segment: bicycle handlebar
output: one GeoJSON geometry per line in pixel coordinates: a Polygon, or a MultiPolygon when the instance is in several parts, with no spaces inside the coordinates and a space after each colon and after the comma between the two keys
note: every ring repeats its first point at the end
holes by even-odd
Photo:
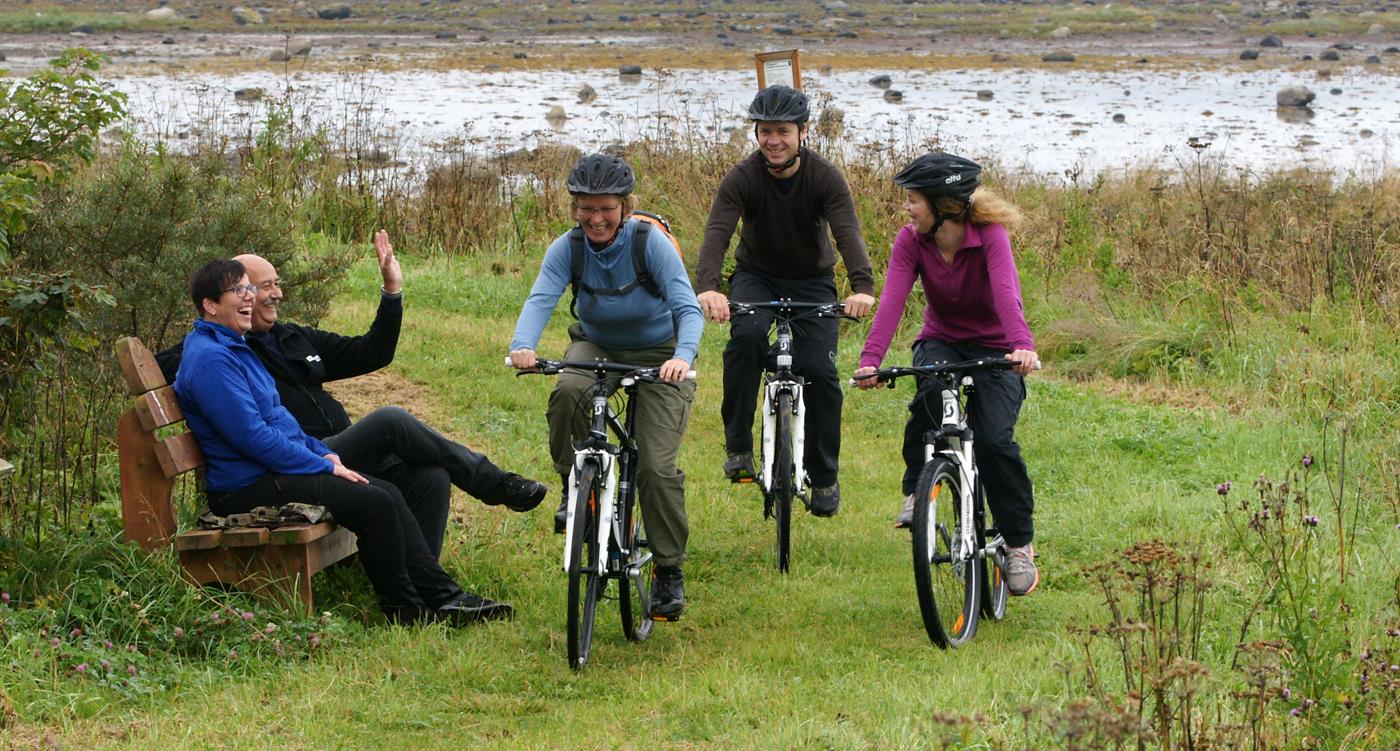
{"type": "MultiPolygon", "coordinates": [[[[515,375],[520,376],[533,374],[546,375],[556,375],[565,369],[593,371],[596,377],[601,378],[608,373],[618,374],[622,377],[632,377],[645,382],[660,382],[659,366],[641,366],[601,360],[575,361],[537,358],[535,369],[522,369],[515,375]]],[[[692,369],[686,372],[685,380],[693,381],[696,377],[696,371],[692,369]]],[[[504,360],[506,367],[514,366],[508,355],[504,360]]]]}
{"type": "Polygon", "coordinates": [[[843,318],[851,320],[860,320],[856,317],[845,314],[843,302],[799,302],[784,298],[765,302],[742,302],[732,301],[728,303],[732,315],[752,315],[760,311],[772,312],[787,320],[794,320],[805,317],[826,318],[843,318]]]}
{"type": "MultiPolygon", "coordinates": [[[[937,365],[913,366],[900,366],[879,370],[872,374],[858,378],[849,379],[848,384],[854,386],[857,382],[873,378],[879,383],[888,383],[892,388],[894,380],[906,376],[952,374],[975,370],[1012,370],[1018,363],[1004,357],[996,358],[978,358],[955,363],[948,363],[937,365]]],[[[1037,370],[1041,369],[1041,363],[1038,359],[1033,365],[1033,369],[1037,370]]]]}

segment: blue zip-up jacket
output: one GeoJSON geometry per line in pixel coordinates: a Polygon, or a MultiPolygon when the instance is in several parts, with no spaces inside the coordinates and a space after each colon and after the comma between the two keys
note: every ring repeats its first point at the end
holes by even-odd
{"type": "Polygon", "coordinates": [[[183,342],[183,354],[174,386],[185,419],[207,460],[205,487],[210,492],[230,492],[248,486],[267,473],[301,475],[333,472],[333,464],[324,455],[334,453],[321,442],[303,433],[294,417],[283,407],[271,376],[242,336],[217,323],[198,319],[183,342]]]}
{"type": "MultiPolygon", "coordinates": [[[[662,232],[650,232],[646,256],[647,267],[665,297],[659,300],[640,287],[622,296],[594,295],[580,288],[577,303],[579,322],[588,340],[606,349],[645,349],[676,338],[675,357],[694,365],[703,326],[703,316],[682,261],[662,232]]],[[[565,232],[550,245],[538,276],[519,316],[510,350],[535,349],[540,336],[572,277],[569,232],[565,232]]],[[[585,236],[585,260],[581,281],[592,288],[618,289],[637,280],[631,257],[631,244],[638,220],[628,219],[612,243],[599,251],[585,236]]]]}

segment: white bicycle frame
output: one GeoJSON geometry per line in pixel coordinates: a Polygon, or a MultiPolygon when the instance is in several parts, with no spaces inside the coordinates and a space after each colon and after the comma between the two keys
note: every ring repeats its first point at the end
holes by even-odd
{"type": "MultiPolygon", "coordinates": [[[[932,444],[925,445],[925,464],[937,453],[946,456],[958,467],[960,484],[959,511],[960,528],[959,533],[961,545],[958,549],[963,552],[962,560],[953,562],[955,567],[967,563],[972,557],[984,555],[986,551],[978,551],[972,523],[973,519],[974,488],[977,477],[977,471],[973,458],[973,440],[963,441],[957,434],[948,437],[948,448],[936,453],[932,444]]],[[[956,389],[944,388],[941,393],[943,406],[942,425],[946,428],[955,428],[960,430],[965,427],[965,420],[956,389]]],[[[971,376],[963,376],[961,386],[972,385],[971,376]]],[[[929,534],[928,538],[930,549],[935,545],[935,537],[929,534]]]]}
{"type": "MultiPolygon", "coordinates": [[[[607,452],[597,449],[575,451],[574,466],[569,479],[569,490],[563,561],[563,570],[568,573],[571,563],[571,544],[575,522],[577,497],[579,492],[578,479],[585,464],[591,460],[598,462],[604,480],[599,512],[599,523],[596,532],[600,552],[608,550],[609,535],[614,534],[614,503],[617,487],[617,475],[615,458],[607,452]]],[[[601,574],[606,557],[600,555],[599,560],[600,569],[597,573],[601,574]]]]}
{"type": "MultiPolygon", "coordinates": [[[[777,409],[777,395],[785,389],[792,393],[795,412],[792,424],[792,448],[794,472],[794,493],[801,496],[807,482],[803,462],[805,442],[805,404],[802,384],[788,380],[775,380],[766,384],[763,407],[762,454],[761,488],[770,493],[773,487],[772,466],[775,452],[777,409]]],[[[779,356],[779,367],[791,366],[791,355],[779,356]]]]}

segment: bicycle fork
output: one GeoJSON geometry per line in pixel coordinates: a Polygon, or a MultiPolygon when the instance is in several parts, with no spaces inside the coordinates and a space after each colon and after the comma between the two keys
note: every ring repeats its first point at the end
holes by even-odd
{"type": "Polygon", "coordinates": [[[773,380],[766,384],[763,414],[762,455],[764,459],[761,480],[764,491],[769,493],[773,487],[772,465],[776,450],[776,435],[778,394],[785,390],[791,393],[794,412],[792,423],[792,454],[794,478],[794,487],[805,485],[804,453],[805,443],[805,403],[802,392],[803,386],[798,382],[786,380],[773,380]]]}
{"type": "MultiPolygon", "coordinates": [[[[590,493],[590,489],[578,488],[578,480],[586,463],[593,463],[598,469],[597,477],[602,479],[602,494],[597,500],[597,524],[595,530],[600,551],[607,551],[608,540],[613,528],[614,512],[614,499],[617,487],[614,457],[608,452],[596,449],[576,452],[573,472],[570,478],[563,557],[564,571],[568,572],[571,565],[571,546],[575,525],[584,521],[576,518],[577,500],[579,492],[590,493]]],[[[599,567],[605,566],[606,557],[599,556],[599,567]]]]}

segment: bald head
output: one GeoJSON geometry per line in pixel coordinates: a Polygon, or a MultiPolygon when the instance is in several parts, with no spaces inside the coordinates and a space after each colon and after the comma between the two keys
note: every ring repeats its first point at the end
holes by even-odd
{"type": "Polygon", "coordinates": [[[280,279],[274,266],[264,258],[254,254],[241,254],[232,259],[241,263],[245,269],[251,284],[257,288],[257,295],[252,314],[252,332],[261,333],[268,331],[278,319],[278,307],[283,296],[280,286],[280,279]]]}

